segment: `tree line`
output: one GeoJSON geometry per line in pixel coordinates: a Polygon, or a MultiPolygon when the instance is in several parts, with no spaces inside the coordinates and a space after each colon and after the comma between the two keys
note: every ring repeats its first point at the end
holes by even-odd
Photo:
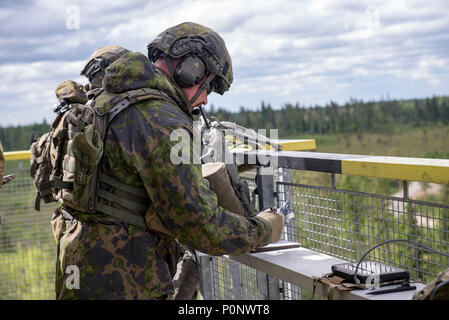
{"type": "Polygon", "coordinates": [[[380,132],[391,131],[396,127],[404,125],[421,126],[432,124],[449,124],[449,96],[434,97],[422,99],[374,101],[363,102],[363,100],[351,99],[343,105],[331,101],[324,106],[305,107],[298,103],[294,104],[288,103],[278,110],[274,110],[269,104],[262,103],[260,109],[256,111],[250,111],[241,106],[239,112],[230,112],[222,108],[215,109],[212,105],[208,115],[223,121],[231,121],[252,129],[279,129],[279,137],[290,137],[302,134],[325,134],[348,133],[380,132]]]}
{"type": "Polygon", "coordinates": [[[40,137],[44,133],[50,130],[50,124],[44,119],[41,124],[35,123],[31,125],[24,125],[4,127],[0,127],[0,140],[3,146],[4,151],[13,151],[26,150],[30,148],[32,135],[36,138],[40,137]]]}
{"type": "MultiPolygon", "coordinates": [[[[411,125],[416,127],[434,124],[449,125],[449,96],[434,96],[423,99],[365,101],[356,99],[351,99],[344,104],[339,105],[338,103],[331,101],[324,106],[318,106],[306,107],[299,104],[286,103],[281,109],[273,109],[270,104],[262,101],[261,106],[258,110],[249,110],[242,106],[238,112],[231,112],[221,107],[216,109],[213,105],[206,111],[209,117],[213,117],[223,121],[231,121],[252,129],[279,129],[279,137],[292,137],[307,134],[313,135],[320,134],[381,132],[393,131],[396,126],[411,125]]],[[[21,126],[0,127],[0,139],[5,151],[22,150],[29,149],[32,134],[38,137],[49,130],[50,126],[44,118],[43,123],[21,126]]]]}

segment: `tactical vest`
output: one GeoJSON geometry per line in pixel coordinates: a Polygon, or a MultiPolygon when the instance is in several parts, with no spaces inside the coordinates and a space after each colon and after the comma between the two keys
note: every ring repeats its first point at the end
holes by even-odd
{"type": "Polygon", "coordinates": [[[146,100],[153,99],[163,100],[171,104],[176,105],[171,98],[159,90],[147,88],[142,88],[117,95],[109,105],[99,107],[77,103],[66,104],[63,111],[59,113],[52,123],[51,130],[32,144],[31,149],[32,158],[31,163],[31,175],[34,179],[37,193],[35,204],[35,209],[39,211],[41,198],[46,203],[56,201],[62,203],[65,208],[71,209],[84,213],[90,213],[99,212],[116,218],[121,221],[132,224],[144,229],[149,229],[144,217],[151,203],[145,189],[125,184],[99,170],[107,131],[115,116],[132,104],[146,100]],[[111,186],[116,192],[110,192],[111,186]]]}

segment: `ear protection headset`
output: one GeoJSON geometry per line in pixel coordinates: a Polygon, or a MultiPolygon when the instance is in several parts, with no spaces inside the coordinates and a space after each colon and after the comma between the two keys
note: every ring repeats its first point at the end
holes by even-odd
{"type": "Polygon", "coordinates": [[[216,74],[209,71],[206,65],[201,57],[193,54],[194,55],[186,55],[178,64],[174,70],[172,62],[166,55],[165,57],[169,70],[176,82],[183,88],[188,88],[198,84],[202,81],[205,76],[207,76],[206,80],[201,85],[196,93],[189,102],[193,104],[203,91],[207,91],[208,94],[216,89],[216,74]]]}
{"type": "Polygon", "coordinates": [[[206,42],[200,37],[190,36],[174,40],[167,36],[167,42],[172,44],[168,46],[166,53],[159,49],[157,44],[151,43],[147,46],[148,50],[148,56],[153,62],[162,57],[166,60],[170,73],[174,79],[180,86],[185,88],[193,86],[197,84],[202,80],[204,76],[208,77],[201,87],[209,93],[214,91],[220,94],[224,93],[230,85],[225,76],[230,65],[227,61],[223,65],[220,61],[217,55],[217,47],[215,43],[211,42],[206,42]],[[169,58],[176,59],[182,59],[175,70],[169,58]]]}
{"type": "Polygon", "coordinates": [[[174,79],[181,87],[186,88],[191,87],[198,84],[203,78],[206,74],[207,69],[202,59],[197,56],[193,56],[191,55],[182,60],[177,66],[174,72],[174,79]]]}

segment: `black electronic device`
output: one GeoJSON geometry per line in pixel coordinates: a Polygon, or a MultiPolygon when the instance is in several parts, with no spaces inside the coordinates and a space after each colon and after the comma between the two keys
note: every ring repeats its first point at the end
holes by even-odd
{"type": "Polygon", "coordinates": [[[357,267],[357,263],[347,263],[337,264],[332,266],[332,272],[336,275],[349,281],[354,282],[354,276],[357,268],[357,277],[361,283],[365,283],[369,276],[379,275],[379,282],[380,284],[394,281],[403,280],[405,281],[409,279],[409,272],[401,269],[378,262],[374,261],[364,261],[357,267]]]}
{"type": "Polygon", "coordinates": [[[406,282],[402,283],[400,286],[388,289],[384,289],[372,291],[368,292],[367,294],[373,295],[377,295],[391,293],[400,292],[405,291],[416,290],[416,286],[410,286],[410,285],[407,280],[406,282]]]}

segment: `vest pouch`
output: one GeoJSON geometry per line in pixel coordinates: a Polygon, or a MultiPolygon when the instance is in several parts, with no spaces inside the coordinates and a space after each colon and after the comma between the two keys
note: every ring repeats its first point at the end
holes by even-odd
{"type": "Polygon", "coordinates": [[[76,210],[83,212],[88,212],[89,198],[93,191],[94,183],[93,179],[96,168],[101,158],[103,151],[103,144],[100,133],[92,127],[94,125],[87,125],[82,132],[76,133],[73,139],[68,142],[66,155],[64,156],[63,167],[63,181],[73,182],[73,190],[62,189],[63,204],[68,206],[76,210]]]}

